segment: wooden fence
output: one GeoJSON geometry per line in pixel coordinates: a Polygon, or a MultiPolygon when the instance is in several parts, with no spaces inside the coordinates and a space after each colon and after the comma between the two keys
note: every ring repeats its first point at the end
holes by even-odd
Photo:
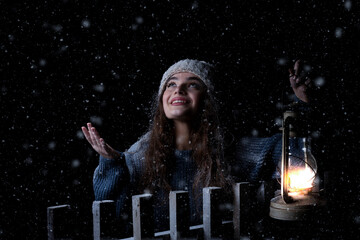
{"type": "MultiPolygon", "coordinates": [[[[184,191],[171,191],[169,195],[169,219],[170,230],[162,232],[154,232],[152,201],[152,194],[144,194],[132,196],[132,216],[133,236],[126,238],[116,238],[116,226],[113,229],[108,227],[116,224],[115,209],[115,202],[111,200],[98,201],[94,201],[92,206],[93,220],[93,240],[114,239],[132,239],[136,240],[145,239],[169,239],[173,240],[178,239],[240,239],[245,236],[250,223],[251,216],[264,209],[267,211],[267,204],[270,199],[265,198],[272,195],[273,189],[263,182],[259,185],[253,185],[247,182],[233,184],[233,202],[230,206],[225,217],[221,208],[221,203],[222,189],[217,187],[208,187],[203,189],[203,221],[201,225],[190,226],[189,197],[188,192],[184,191]],[[271,194],[266,194],[269,190],[271,194]]],[[[52,206],[47,208],[48,227],[48,240],[63,239],[72,239],[69,235],[65,236],[66,215],[72,210],[69,205],[62,205],[58,206],[52,206]]]]}

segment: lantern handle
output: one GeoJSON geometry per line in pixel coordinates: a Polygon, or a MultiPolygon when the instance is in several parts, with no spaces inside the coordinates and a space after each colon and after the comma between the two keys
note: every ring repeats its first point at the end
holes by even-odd
{"type": "Polygon", "coordinates": [[[282,142],[282,150],[281,171],[281,195],[285,203],[289,203],[293,202],[293,199],[288,195],[289,177],[288,171],[289,165],[289,146],[290,128],[290,124],[294,123],[295,119],[295,113],[291,111],[288,111],[284,113],[283,127],[282,142]]]}

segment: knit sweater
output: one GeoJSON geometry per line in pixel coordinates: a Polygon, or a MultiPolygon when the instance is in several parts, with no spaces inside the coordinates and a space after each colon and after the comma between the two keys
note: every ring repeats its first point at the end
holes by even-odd
{"type": "MultiPolygon", "coordinates": [[[[95,196],[95,200],[102,200],[111,199],[116,201],[117,205],[117,215],[123,217],[131,218],[131,196],[137,194],[141,194],[138,189],[145,166],[145,159],[144,155],[148,145],[148,133],[130,147],[128,151],[121,153],[121,159],[107,159],[101,156],[99,164],[94,173],[93,184],[95,196]]],[[[196,172],[196,165],[192,159],[190,150],[175,150],[173,158],[174,165],[170,180],[171,190],[184,190],[189,192],[191,224],[201,224],[200,212],[202,211],[202,203],[201,192],[194,193],[192,188],[193,184],[193,178],[196,172]]],[[[169,229],[169,210],[168,195],[160,189],[153,195],[154,201],[155,231],[163,231],[169,229]]]]}
{"type": "MultiPolygon", "coordinates": [[[[148,134],[145,134],[139,141],[132,145],[128,151],[121,153],[121,159],[108,159],[100,157],[99,165],[95,171],[93,181],[94,191],[96,200],[102,200],[111,199],[116,201],[118,216],[127,219],[131,219],[131,196],[137,194],[142,194],[137,191],[145,166],[144,155],[148,145],[148,134]]],[[[277,169],[281,156],[281,134],[277,134],[267,138],[242,138],[237,142],[236,149],[236,157],[230,164],[232,177],[236,181],[253,181],[274,179],[279,176],[277,169]]],[[[196,172],[196,166],[191,157],[191,151],[187,150],[183,151],[175,150],[173,159],[174,165],[170,183],[172,190],[183,190],[188,191],[190,200],[191,225],[201,224],[202,198],[200,190],[198,190],[199,197],[196,198],[193,193],[193,178],[196,172]]],[[[169,230],[169,219],[168,196],[161,190],[153,195],[154,201],[155,231],[169,230]]],[[[298,138],[290,142],[291,148],[301,153],[303,146],[302,139],[298,138]]],[[[124,221],[127,223],[132,221],[124,221]]],[[[131,231],[131,227],[127,228],[131,231]]]]}

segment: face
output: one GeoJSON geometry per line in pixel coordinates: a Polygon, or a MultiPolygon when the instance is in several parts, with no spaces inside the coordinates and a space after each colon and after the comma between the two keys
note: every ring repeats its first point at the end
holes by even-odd
{"type": "Polygon", "coordinates": [[[201,104],[203,94],[205,90],[205,86],[198,76],[191,73],[184,72],[175,74],[169,79],[165,85],[165,90],[163,94],[162,101],[164,109],[165,114],[168,119],[183,121],[191,121],[198,112],[201,104]]]}

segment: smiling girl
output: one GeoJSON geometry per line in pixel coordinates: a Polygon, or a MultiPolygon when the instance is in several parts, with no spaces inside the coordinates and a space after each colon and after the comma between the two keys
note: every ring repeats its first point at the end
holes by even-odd
{"type": "MultiPolygon", "coordinates": [[[[99,164],[94,173],[93,183],[95,196],[95,200],[111,199],[117,201],[117,213],[129,224],[131,217],[131,196],[147,192],[153,193],[154,203],[155,231],[169,230],[169,222],[168,195],[169,191],[182,190],[188,191],[190,203],[191,225],[201,224],[202,188],[212,186],[230,189],[233,177],[239,178],[239,173],[259,176],[264,169],[274,172],[276,167],[269,169],[264,158],[272,156],[275,167],[281,152],[281,138],[261,139],[246,141],[247,145],[242,150],[241,158],[231,163],[232,173],[231,178],[224,169],[230,169],[225,164],[223,150],[223,140],[217,113],[217,105],[213,97],[213,65],[202,61],[186,59],[178,62],[171,66],[163,75],[159,88],[154,108],[152,123],[147,133],[143,136],[125,152],[118,152],[108,145],[93,126],[89,123],[82,130],[87,140],[100,155],[99,164]],[[238,169],[240,171],[234,173],[234,169],[238,169]]],[[[290,74],[289,78],[293,91],[301,102],[309,102],[307,89],[311,82],[310,79],[300,77],[300,64],[298,60],[290,74]]]]}
{"type": "Polygon", "coordinates": [[[212,73],[214,67],[210,64],[202,61],[186,59],[173,64],[164,74],[160,84],[152,123],[148,132],[126,152],[118,152],[108,145],[89,122],[82,130],[86,138],[92,146],[100,155],[99,165],[95,170],[93,182],[96,200],[113,199],[117,201],[118,213],[128,213],[130,200],[132,195],[149,191],[154,194],[154,208],[156,230],[169,230],[168,211],[168,194],[170,190],[184,190],[189,191],[191,220],[191,224],[201,224],[201,214],[202,201],[201,192],[203,187],[214,186],[225,187],[228,181],[225,176],[224,165],[222,139],[216,107],[216,103],[213,98],[212,73]]]}

